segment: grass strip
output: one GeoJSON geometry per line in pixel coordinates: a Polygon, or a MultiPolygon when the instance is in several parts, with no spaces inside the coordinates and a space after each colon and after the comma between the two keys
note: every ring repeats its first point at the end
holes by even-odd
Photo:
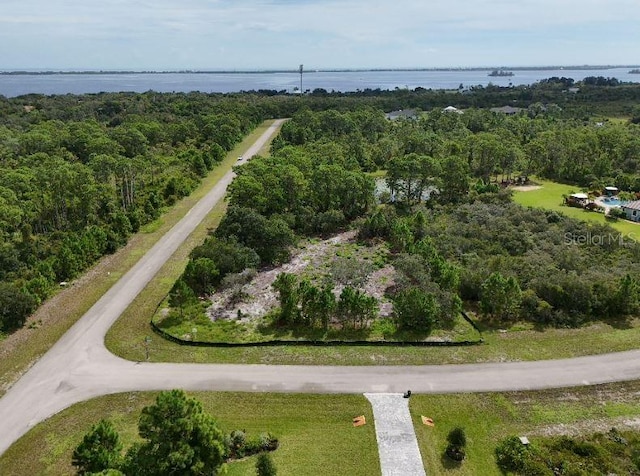
{"type": "MultiPolygon", "coordinates": [[[[339,475],[343,474],[368,476],[380,473],[374,425],[370,424],[357,428],[352,427],[352,417],[364,414],[368,422],[373,422],[371,407],[362,395],[304,395],[194,392],[188,394],[202,402],[204,410],[212,414],[225,432],[242,429],[251,437],[270,431],[279,438],[280,446],[272,455],[280,475],[339,475]]],[[[46,475],[59,476],[76,474],[70,462],[72,453],[90,427],[102,418],[108,418],[114,423],[126,448],[137,439],[137,422],[142,408],[153,403],[157,392],[143,392],[111,395],[76,404],[35,427],[12,446],[0,458],[0,475],[46,475]]],[[[255,456],[228,464],[228,476],[255,475],[255,456]]]]}
{"type": "Polygon", "coordinates": [[[640,381],[621,384],[530,392],[516,392],[496,394],[418,395],[411,395],[410,410],[426,471],[430,475],[502,475],[495,462],[494,449],[501,440],[511,435],[526,436],[535,443],[536,436],[589,434],[597,432],[606,432],[611,428],[637,428],[637,421],[640,416],[640,381]],[[454,427],[462,427],[467,435],[466,458],[460,465],[443,456],[447,443],[447,435],[454,427]],[[435,426],[431,427],[422,424],[421,415],[433,418],[435,426]]]}

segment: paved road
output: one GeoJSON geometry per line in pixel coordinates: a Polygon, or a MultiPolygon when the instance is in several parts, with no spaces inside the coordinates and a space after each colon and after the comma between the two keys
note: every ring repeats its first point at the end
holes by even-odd
{"type": "MultiPolygon", "coordinates": [[[[355,367],[137,363],[123,360],[109,353],[104,346],[104,336],[111,325],[209,211],[222,197],[233,176],[231,171],[115,285],[0,399],[0,454],[34,425],[75,403],[97,396],[125,391],[170,389],[271,392],[340,393],[376,393],[403,392],[409,389],[417,393],[439,393],[536,389],[640,379],[640,351],[636,351],[553,361],[431,366],[355,367]]],[[[277,123],[251,147],[243,161],[255,154],[274,131],[277,123]]]]}

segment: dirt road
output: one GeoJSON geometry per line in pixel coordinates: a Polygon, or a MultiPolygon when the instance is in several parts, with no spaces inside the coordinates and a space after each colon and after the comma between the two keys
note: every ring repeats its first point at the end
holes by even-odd
{"type": "MultiPolygon", "coordinates": [[[[230,171],[221,181],[76,323],[0,400],[0,454],[37,423],[73,404],[97,396],[126,391],[172,389],[327,393],[402,392],[409,389],[417,393],[435,393],[535,389],[640,379],[640,351],[636,351],[553,361],[431,366],[355,367],[238,365],[153,363],[137,363],[123,360],[109,353],[104,346],[104,336],[109,328],[183,241],[224,194],[227,186],[234,177],[230,171]]],[[[279,125],[275,123],[253,146],[242,161],[254,155],[279,125]]]]}

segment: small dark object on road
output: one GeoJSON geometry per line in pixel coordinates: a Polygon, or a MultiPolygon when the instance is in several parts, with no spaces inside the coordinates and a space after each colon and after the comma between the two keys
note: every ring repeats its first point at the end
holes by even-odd
{"type": "Polygon", "coordinates": [[[403,396],[403,398],[410,398],[412,392],[410,391],[412,390],[407,390],[407,391],[403,396]]]}

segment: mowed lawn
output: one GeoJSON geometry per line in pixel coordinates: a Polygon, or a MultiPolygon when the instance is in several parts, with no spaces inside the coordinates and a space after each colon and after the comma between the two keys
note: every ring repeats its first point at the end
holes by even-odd
{"type": "MultiPolygon", "coordinates": [[[[369,402],[361,395],[314,395],[190,392],[187,394],[201,401],[205,410],[213,415],[222,429],[227,433],[237,429],[245,430],[248,436],[256,436],[264,432],[271,432],[279,438],[280,446],[272,455],[280,475],[354,475],[369,476],[380,474],[380,470],[374,426],[370,424],[357,428],[352,426],[352,418],[364,414],[368,422],[372,422],[372,412],[369,402]]],[[[77,404],[38,425],[0,457],[0,475],[44,475],[59,476],[76,474],[71,463],[72,452],[92,425],[102,418],[110,418],[119,432],[126,448],[137,438],[137,421],[142,408],[153,403],[157,392],[140,392],[106,396],[77,404]]],[[[228,476],[242,476],[255,475],[256,456],[228,464],[228,476]]]]}
{"type": "Polygon", "coordinates": [[[441,395],[411,395],[410,410],[427,475],[445,475],[450,476],[469,475],[498,476],[502,474],[496,464],[494,449],[501,440],[511,435],[527,436],[534,445],[538,436],[565,434],[569,435],[608,432],[613,426],[621,430],[630,426],[637,429],[640,415],[640,382],[529,392],[441,395]],[[464,428],[467,437],[466,458],[459,466],[443,456],[447,443],[446,439],[449,432],[457,426],[464,428]],[[421,421],[421,415],[433,418],[435,427],[425,426],[421,421]]]}
{"type": "Polygon", "coordinates": [[[576,219],[602,224],[607,224],[623,234],[626,239],[631,239],[635,241],[640,241],[640,225],[624,220],[611,221],[605,218],[604,214],[600,213],[587,211],[580,208],[570,207],[563,205],[563,195],[581,192],[580,187],[553,182],[545,180],[535,179],[535,182],[542,187],[539,189],[527,191],[514,190],[513,200],[517,203],[524,206],[553,210],[576,219]]]}

